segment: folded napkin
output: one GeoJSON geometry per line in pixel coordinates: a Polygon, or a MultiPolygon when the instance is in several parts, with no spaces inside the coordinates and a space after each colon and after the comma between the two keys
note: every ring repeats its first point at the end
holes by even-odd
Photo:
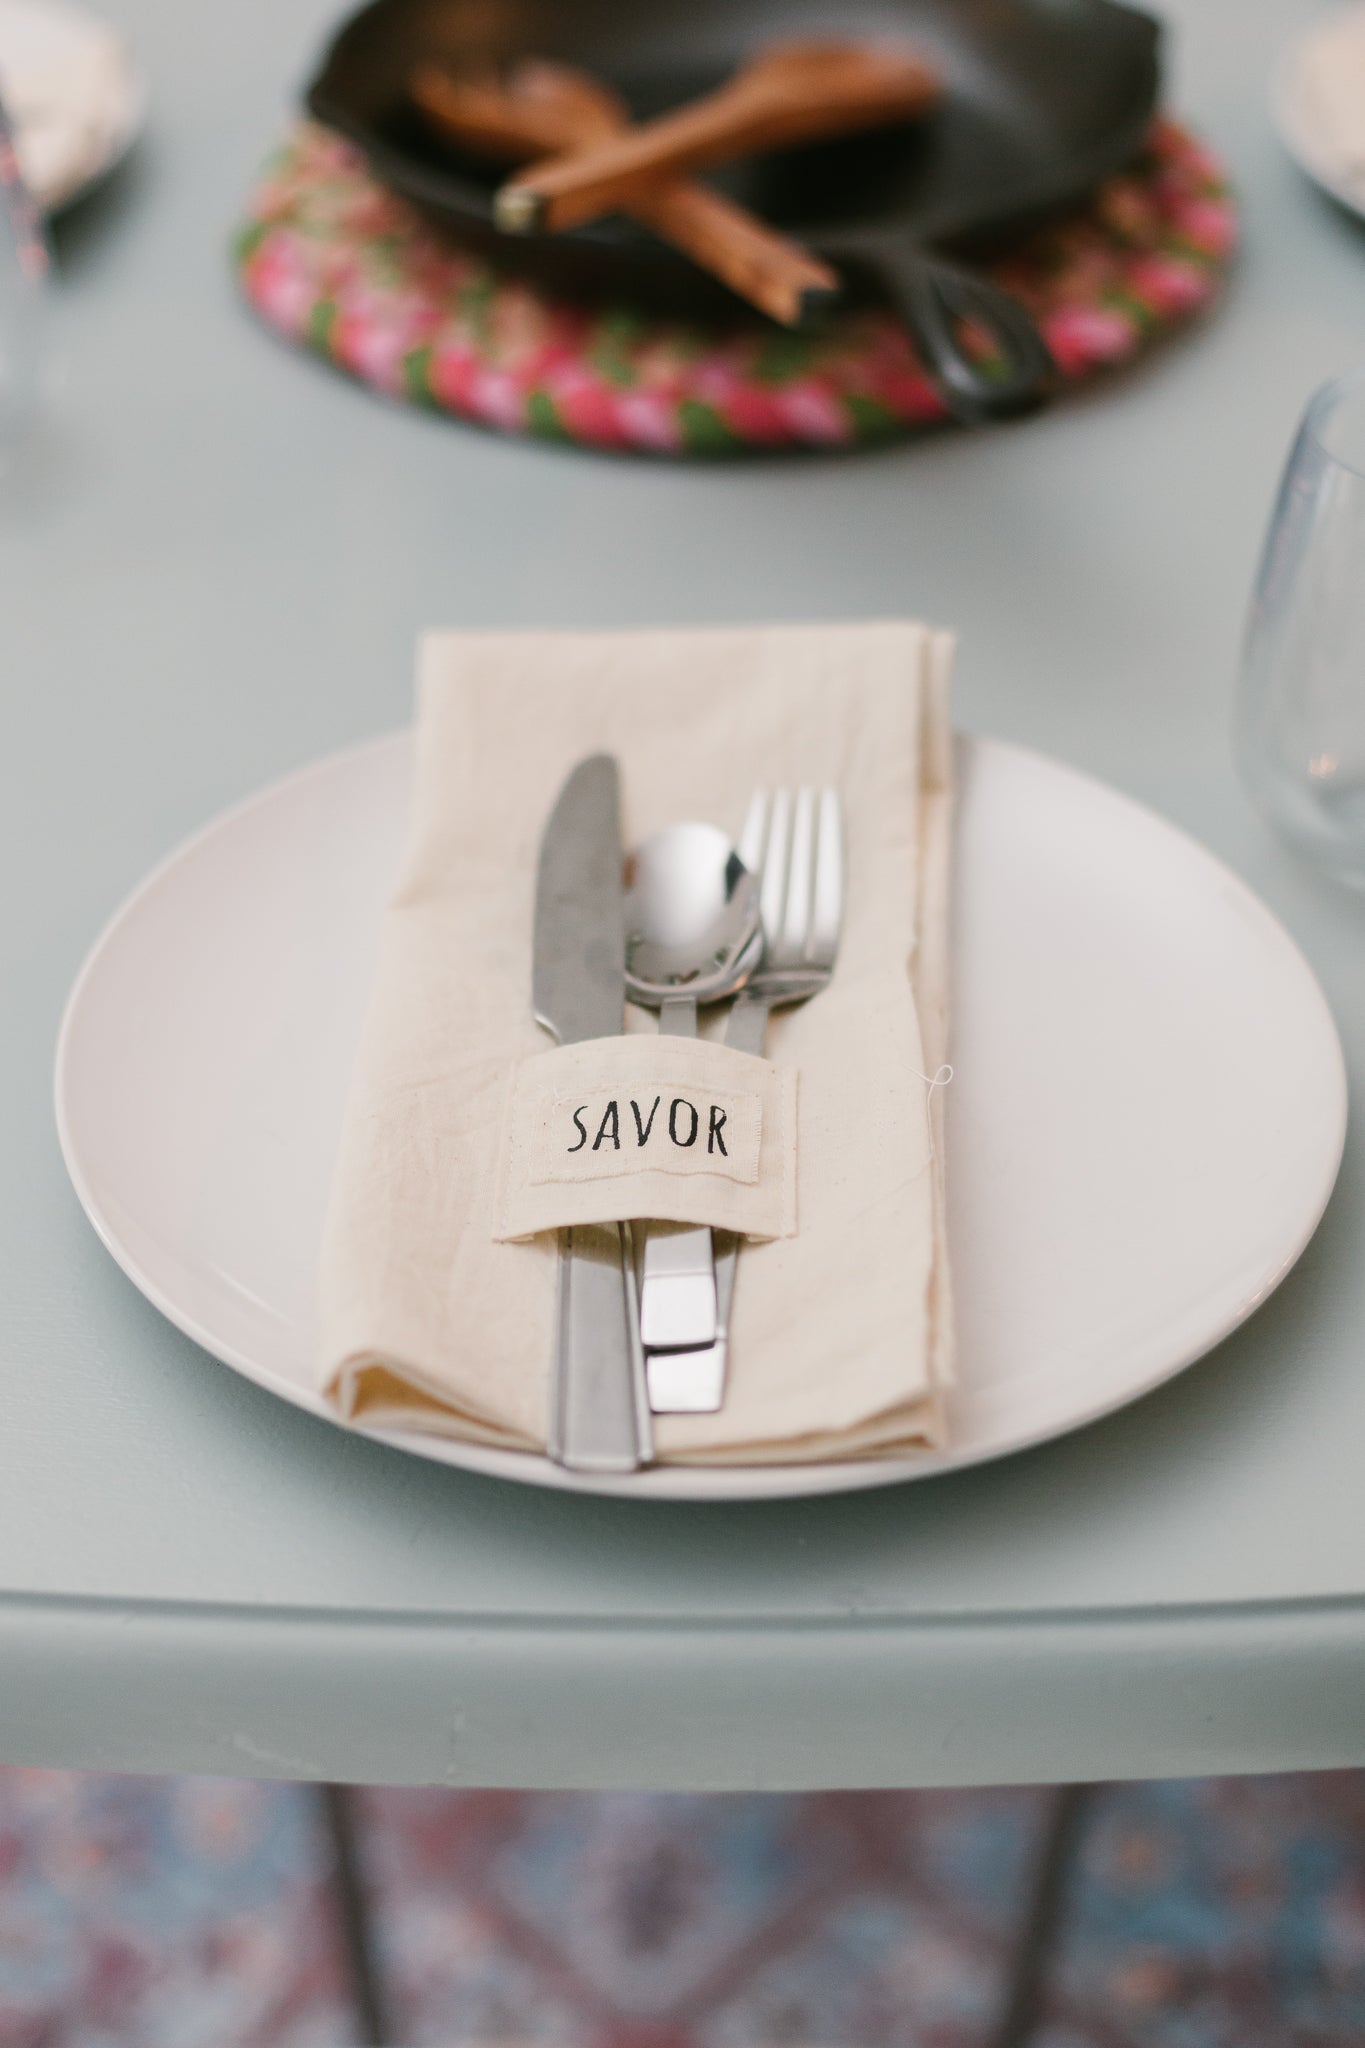
{"type": "Polygon", "coordinates": [[[1302,134],[1320,176],[1329,178],[1358,199],[1365,202],[1365,17],[1355,8],[1333,11],[1312,30],[1296,57],[1293,78],[1292,116],[1296,130],[1302,134]]]}
{"type": "Polygon", "coordinates": [[[121,34],[95,17],[47,4],[45,0],[0,0],[0,96],[10,120],[23,176],[38,206],[47,212],[59,207],[107,164],[112,149],[128,127],[134,95],[129,56],[121,34]]]}
{"type": "MultiPolygon", "coordinates": [[[[674,820],[706,818],[737,834],[753,787],[836,783],[846,817],[846,909],[838,966],[827,991],[771,1019],[768,1057],[797,1069],[797,1234],[742,1246],[735,1294],[726,1405],[719,1415],[656,1418],[660,1460],[753,1465],[885,1454],[939,1439],[951,1344],[936,1075],[946,1047],[950,640],[912,623],[620,634],[430,635],[422,646],[412,823],[403,871],[386,922],[340,1143],[321,1258],[319,1383],[345,1419],[363,1425],[413,1428],[510,1448],[543,1450],[548,1425],[556,1246],[551,1232],[514,1244],[493,1237],[499,1129],[515,1064],[549,1044],[531,1018],[531,946],[538,839],[565,774],[586,753],[611,751],[621,763],[626,844],[674,820]]],[[[629,1029],[654,1031],[655,1018],[630,1010],[629,1029]]]]}

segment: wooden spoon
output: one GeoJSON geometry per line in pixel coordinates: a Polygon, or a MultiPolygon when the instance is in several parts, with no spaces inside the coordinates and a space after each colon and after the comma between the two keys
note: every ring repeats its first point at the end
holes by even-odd
{"type": "MultiPolygon", "coordinates": [[[[625,104],[604,84],[575,67],[532,59],[516,67],[503,84],[492,76],[462,77],[432,65],[420,67],[409,83],[413,101],[439,133],[476,152],[517,161],[591,148],[630,130],[625,104]]],[[[782,325],[798,326],[839,293],[839,274],[797,243],[767,227],[753,215],[708,187],[677,181],[644,189],[629,205],[633,216],[782,325]]]]}
{"type": "Polygon", "coordinates": [[[923,113],[939,97],[940,85],[934,73],[913,50],[843,41],[803,40],[768,46],[715,92],[575,155],[532,167],[501,188],[496,203],[497,224],[508,232],[569,228],[612,210],[628,210],[643,191],[662,182],[746,154],[907,120],[923,113]]]}

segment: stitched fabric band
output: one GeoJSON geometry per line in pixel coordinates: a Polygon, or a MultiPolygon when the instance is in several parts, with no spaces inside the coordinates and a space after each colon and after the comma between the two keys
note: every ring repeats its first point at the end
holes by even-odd
{"type": "Polygon", "coordinates": [[[639,1218],[712,1225],[754,1238],[771,1239],[796,1233],[796,1072],[714,1042],[652,1034],[587,1041],[520,1061],[511,1078],[501,1140],[492,1235],[503,1241],[567,1226],[639,1218]]]}

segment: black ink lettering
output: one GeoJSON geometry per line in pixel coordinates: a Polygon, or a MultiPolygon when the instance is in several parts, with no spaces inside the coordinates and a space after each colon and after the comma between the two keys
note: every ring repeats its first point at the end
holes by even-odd
{"type": "Polygon", "coordinates": [[[696,1142],[699,1130],[699,1116],[695,1107],[683,1098],[674,1098],[670,1108],[669,1131],[672,1142],[682,1148],[687,1148],[696,1142]],[[678,1135],[678,1113],[680,1109],[685,1110],[691,1117],[691,1126],[689,1135],[683,1138],[678,1135]]]}
{"type": "Polygon", "coordinates": [[[634,1117],[638,1146],[643,1147],[648,1141],[654,1119],[662,1097],[656,1096],[647,1122],[642,1123],[638,1104],[632,1099],[631,1106],[634,1117]]]}
{"type": "Polygon", "coordinates": [[[601,1147],[605,1139],[609,1138],[615,1150],[620,1149],[618,1104],[612,1099],[608,1104],[592,1148],[594,1152],[601,1147]]]}
{"type": "Polygon", "coordinates": [[[709,1111],[708,1154],[712,1153],[718,1149],[722,1156],[728,1157],[728,1150],[721,1134],[722,1128],[727,1120],[727,1113],[718,1105],[712,1104],[709,1111]]]}
{"type": "Polygon", "coordinates": [[[579,1133],[579,1140],[577,1144],[570,1146],[567,1150],[571,1154],[583,1149],[587,1142],[587,1132],[582,1120],[582,1114],[587,1105],[582,1105],[572,1113],[572,1120],[579,1133]]]}

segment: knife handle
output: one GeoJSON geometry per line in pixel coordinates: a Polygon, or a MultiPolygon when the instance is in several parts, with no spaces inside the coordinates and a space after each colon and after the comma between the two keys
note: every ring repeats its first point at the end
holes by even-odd
{"type": "Polygon", "coordinates": [[[629,1225],[580,1226],[562,1233],[560,1243],[549,1455],[570,1470],[600,1473],[629,1473],[652,1459],[652,1440],[640,1337],[633,1253],[629,1225]]]}

